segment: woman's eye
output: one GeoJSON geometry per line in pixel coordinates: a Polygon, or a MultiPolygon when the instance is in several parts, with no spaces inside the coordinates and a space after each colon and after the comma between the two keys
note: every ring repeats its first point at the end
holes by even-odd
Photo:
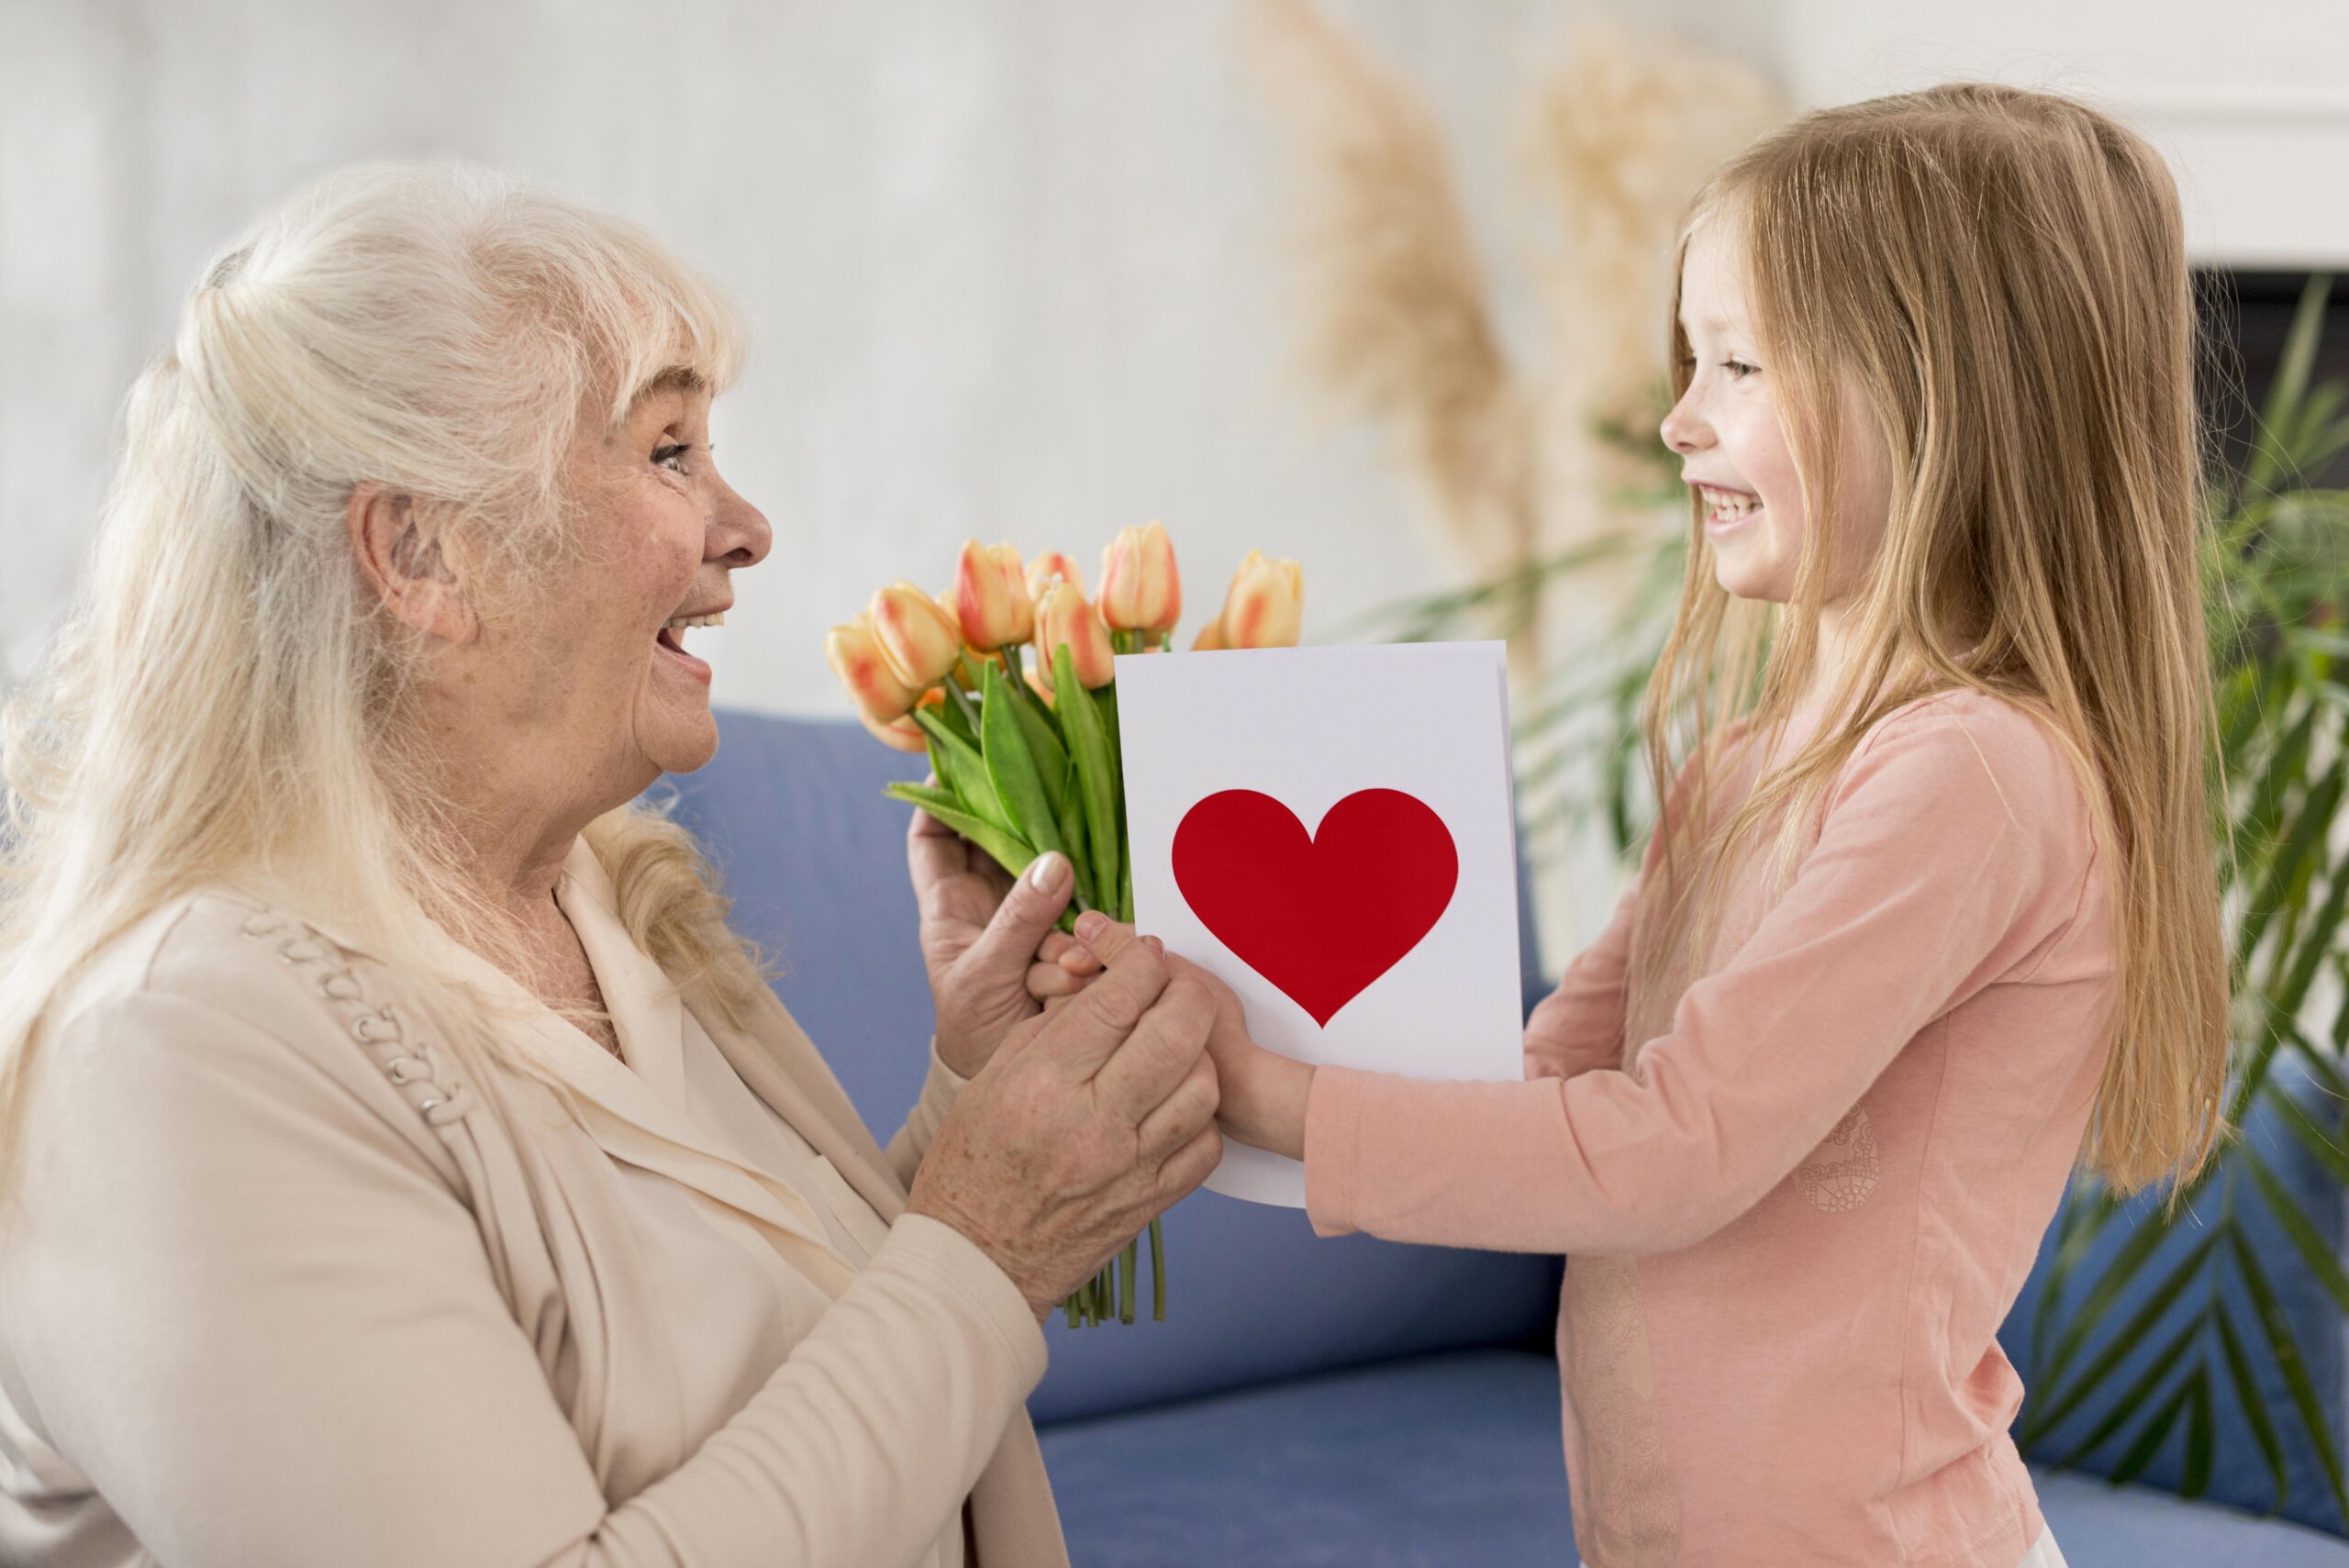
{"type": "Polygon", "coordinates": [[[656,466],[672,466],[674,459],[675,464],[671,471],[683,474],[686,472],[682,464],[683,458],[691,450],[688,444],[667,444],[656,448],[651,454],[651,460],[656,466]]]}
{"type": "Polygon", "coordinates": [[[1730,375],[1732,380],[1739,381],[1758,371],[1758,367],[1743,361],[1731,359],[1723,361],[1722,367],[1730,375]]]}

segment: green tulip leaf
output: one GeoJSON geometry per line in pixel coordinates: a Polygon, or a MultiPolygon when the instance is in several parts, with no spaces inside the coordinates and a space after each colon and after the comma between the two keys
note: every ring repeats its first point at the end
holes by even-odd
{"type": "Polygon", "coordinates": [[[961,801],[947,792],[916,784],[893,782],[884,786],[885,795],[912,804],[979,847],[1016,878],[1035,858],[1035,851],[1019,839],[963,809],[961,801]]]}
{"type": "Polygon", "coordinates": [[[1064,642],[1055,648],[1052,658],[1054,692],[1084,805],[1086,837],[1096,891],[1106,895],[1119,887],[1122,844],[1117,829],[1119,789],[1104,729],[1091,695],[1076,678],[1071,648],[1064,642]]]}
{"type": "Polygon", "coordinates": [[[989,779],[1012,826],[1041,852],[1066,852],[1058,829],[1056,816],[1024,735],[1000,671],[991,662],[984,672],[981,707],[983,761],[989,779]]]}
{"type": "Polygon", "coordinates": [[[980,751],[935,716],[935,709],[917,709],[913,717],[931,740],[931,763],[942,784],[960,800],[963,812],[979,818],[1001,834],[1017,839],[1020,832],[1004,812],[980,751]]]}

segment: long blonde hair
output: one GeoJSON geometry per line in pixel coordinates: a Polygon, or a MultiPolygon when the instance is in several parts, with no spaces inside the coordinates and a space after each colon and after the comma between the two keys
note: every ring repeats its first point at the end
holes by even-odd
{"type": "Polygon", "coordinates": [[[1820,800],[1869,728],[1902,705],[1943,689],[1977,690],[2022,706],[2064,748],[2089,800],[2117,929],[2119,1005],[2081,1161],[2121,1193],[2199,1172],[2222,1132],[2230,979],[2213,849],[2221,767],[2197,543],[2203,518],[2193,304],[2175,185],[2145,140],[2081,103],[2004,86],[1964,83],[1811,113],[1762,139],[1718,172],[1693,201],[1675,258],[1671,333],[1675,398],[1690,380],[1676,277],[1691,228],[1709,215],[1733,214],[1744,237],[1746,283],[1810,522],[1790,600],[1782,607],[1733,599],[1721,586],[1694,500],[1679,611],[1642,703],[1649,775],[1661,802],[1688,757],[1687,805],[1660,814],[1664,873],[1643,894],[1642,984],[1653,989],[1712,940],[1730,864],[1744,841],[1773,827],[1779,884],[1820,800]],[[1840,371],[1852,374],[1888,448],[1893,479],[1885,541],[1845,612],[1850,658],[1827,692],[1818,732],[1715,828],[1708,793],[1731,723],[1775,739],[1811,688],[1836,512],[1840,371]]]}
{"type": "MultiPolygon", "coordinates": [[[[0,1157],[16,1143],[31,1066],[59,990],[109,940],[168,901],[207,885],[241,886],[321,918],[415,981],[426,1009],[473,1046],[496,1052],[492,1004],[442,965],[440,932],[457,932],[495,959],[510,928],[466,875],[449,806],[411,737],[409,693],[422,650],[364,581],[349,542],[345,510],[355,485],[373,482],[440,509],[471,558],[489,566],[485,612],[575,557],[564,461],[584,419],[618,420],[636,388],[677,363],[722,388],[738,372],[745,334],[729,304],[644,230],[471,165],[438,163],[353,169],[298,193],[207,269],[182,310],[174,347],[137,378],[88,573],[37,677],[11,697],[5,717],[6,832],[0,836],[0,1157]]],[[[732,937],[709,869],[687,833],[655,811],[631,804],[598,817],[584,837],[616,880],[623,916],[640,942],[683,981],[702,982],[736,1021],[763,979],[756,952],[732,937]]]]}

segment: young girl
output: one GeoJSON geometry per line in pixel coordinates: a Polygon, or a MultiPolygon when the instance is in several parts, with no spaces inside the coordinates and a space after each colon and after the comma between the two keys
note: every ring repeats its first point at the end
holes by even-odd
{"type": "MultiPolygon", "coordinates": [[[[1230,1001],[1213,1050],[1228,1135],[1302,1160],[1316,1231],[1569,1255],[1557,1337],[1576,1545],[1591,1568],[2060,1564],[2009,1430],[2023,1391],[1996,1340],[2077,1158],[2121,1192],[2198,1170],[2220,1130],[2229,984],[2210,824],[2210,677],[2195,553],[2199,509],[2190,291],[2173,182],[2145,141],[2076,102],[1995,86],[1956,85],[1812,114],[1748,150],[1699,193],[1682,232],[1672,329],[1676,401],[1662,428],[1692,493],[1689,577],[1643,710],[1661,814],[1633,887],[1529,1022],[1525,1083],[1435,1083],[1295,1062],[1254,1047],[1230,1001]],[[1696,713],[1687,765],[1673,769],[1661,719],[1696,713]]],[[[1049,948],[1030,984],[1064,995],[1131,937],[1088,917],[1080,948],[1049,948]]]]}

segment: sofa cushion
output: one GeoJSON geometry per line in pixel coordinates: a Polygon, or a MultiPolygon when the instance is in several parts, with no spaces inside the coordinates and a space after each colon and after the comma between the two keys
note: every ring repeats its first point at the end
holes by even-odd
{"type": "MultiPolygon", "coordinates": [[[[2065,1371],[2065,1385],[2113,1341],[2117,1330],[2146,1306],[2193,1248],[2210,1235],[2208,1224],[2230,1200],[2294,1335],[2326,1423],[2337,1442],[2343,1433],[2344,1371],[2343,1313],[2241,1171],[2221,1176],[2195,1201],[2199,1219],[2187,1217],[2143,1263],[2065,1371]]],[[[2099,1380],[2096,1391],[2029,1450],[2033,1460],[2058,1462],[2097,1429],[2165,1345],[2209,1303],[2208,1281],[2213,1279],[2280,1440],[2288,1484],[2282,1517],[2342,1534],[2343,1520],[2232,1255],[2207,1263],[2129,1355],[2099,1380]]],[[[2147,1418],[2162,1408],[2171,1391],[2206,1358],[2213,1393],[2213,1459],[2207,1498],[2264,1513],[2277,1504],[2274,1477],[2242,1409],[2216,1330],[2205,1328],[2154,1397],[2076,1462],[2076,1467],[2105,1475],[2118,1468],[2147,1418]]],[[[2321,1245],[2338,1257],[2343,1248],[2343,1194],[2340,1184],[2263,1100],[2246,1119],[2242,1143],[2255,1151],[2312,1220],[2321,1245]]],[[[2035,1266],[1998,1337],[2026,1384],[2025,1418],[2060,1390],[2042,1384],[2032,1349],[2032,1324],[2060,1237],[2052,1226],[2035,1266]]],[[[2109,1223],[2066,1282],[2062,1314],[2074,1311],[2143,1219],[2159,1213],[2159,1190],[2135,1199],[2109,1223]]],[[[2342,1109],[2290,1057],[2277,1058],[2274,1083],[2338,1140],[2342,1109]]],[[[2187,1422],[2180,1418],[2136,1481],[2175,1490],[2183,1481],[2187,1422]]],[[[2051,1346],[2067,1320],[2058,1314],[2047,1338],[2051,1346]]]]}
{"type": "MultiPolygon", "coordinates": [[[[885,781],[923,777],[925,760],[883,748],[852,721],[777,718],[721,710],[719,755],[707,768],[655,786],[709,853],[735,903],[734,923],[785,966],[775,990],[815,1040],[875,1134],[885,1141],[918,1093],[933,1020],[917,945],[918,915],[906,874],[903,839],[912,809],[880,794],[885,781]]],[[[1316,1240],[1301,1212],[1244,1204],[1202,1191],[1169,1212],[1163,1225],[1170,1283],[1166,1322],[1149,1322],[1146,1293],[1137,1323],[1070,1330],[1058,1316],[1050,1323],[1051,1367],[1030,1408],[1043,1421],[1415,1351],[1541,1338],[1553,1318],[1560,1265],[1557,1260],[1398,1245],[1363,1237],[1316,1240]]]]}
{"type": "MultiPolygon", "coordinates": [[[[1537,1351],[1483,1350],[1423,1356],[1052,1427],[1040,1436],[1074,1561],[1092,1568],[1187,1568],[1201,1562],[1249,1563],[1253,1568],[1553,1568],[1575,1562],[1561,1442],[1556,1362],[1537,1351]]],[[[2049,1525],[2072,1568],[2206,1568],[2221,1563],[2281,1568],[2344,1568],[2349,1548],[2313,1530],[2088,1477],[2033,1473],[2049,1525]]]]}

